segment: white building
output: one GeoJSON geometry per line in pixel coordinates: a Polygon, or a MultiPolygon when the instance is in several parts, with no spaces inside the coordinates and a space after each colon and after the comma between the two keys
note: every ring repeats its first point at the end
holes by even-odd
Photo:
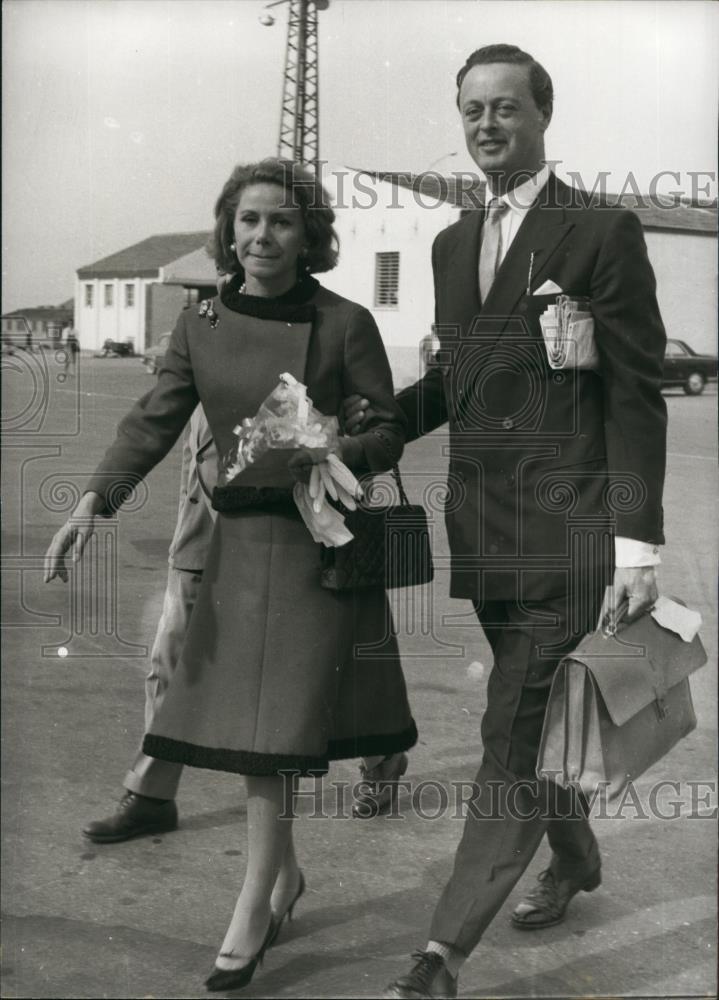
{"type": "Polygon", "coordinates": [[[136,352],[140,353],[164,332],[172,328],[185,300],[185,292],[181,286],[166,281],[166,271],[173,263],[204,246],[209,236],[209,232],[193,232],[155,235],[78,270],[75,285],[75,325],[82,349],[99,350],[106,339],[123,342],[131,341],[136,352]]]}
{"type": "Polygon", "coordinates": [[[319,277],[329,288],[368,307],[372,312],[387,346],[417,349],[422,338],[431,333],[434,316],[434,298],[430,248],[437,234],[459,218],[459,209],[436,193],[416,190],[383,180],[381,176],[346,169],[323,175],[324,182],[333,197],[337,218],[336,227],[340,240],[340,259],[336,269],[319,277]]]}

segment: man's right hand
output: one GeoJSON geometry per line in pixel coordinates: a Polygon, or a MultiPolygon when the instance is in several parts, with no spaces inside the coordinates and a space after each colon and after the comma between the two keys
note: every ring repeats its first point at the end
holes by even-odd
{"type": "Polygon", "coordinates": [[[356,394],[346,397],[343,403],[343,417],[342,422],[345,432],[349,435],[355,435],[362,432],[367,421],[376,415],[371,408],[368,400],[356,394]]]}

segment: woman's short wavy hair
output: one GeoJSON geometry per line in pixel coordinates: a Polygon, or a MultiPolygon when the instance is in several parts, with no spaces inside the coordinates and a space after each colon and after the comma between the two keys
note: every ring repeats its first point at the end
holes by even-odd
{"type": "Polygon", "coordinates": [[[287,195],[287,206],[300,208],[306,235],[307,255],[302,257],[302,268],[314,273],[329,271],[336,266],[339,252],[339,241],[333,226],[335,215],[328,194],[315,174],[299,163],[277,158],[266,158],[259,162],[237,165],[223,187],[214,209],[216,223],[208,245],[208,252],[214,259],[219,269],[228,273],[243,274],[243,269],[231,247],[234,240],[234,219],[242,193],[249,186],[262,183],[276,184],[284,189],[287,195]]]}

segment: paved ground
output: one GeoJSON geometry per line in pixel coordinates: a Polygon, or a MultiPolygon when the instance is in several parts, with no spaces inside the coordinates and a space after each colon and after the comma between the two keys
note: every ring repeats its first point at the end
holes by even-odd
{"type": "MultiPolygon", "coordinates": [[[[173,526],[179,459],[177,450],[149,477],[145,506],[102,535],[103,559],[86,570],[85,586],[41,585],[40,559],[73,494],[94,465],[129,402],[152,384],[136,361],[83,359],[81,377],[66,378],[53,357],[37,358],[4,362],[3,570],[4,618],[3,720],[4,950],[3,997],[200,997],[242,878],[245,844],[244,795],[240,778],[189,770],[180,789],[181,828],[172,835],[101,848],[82,841],[82,823],[109,811],[141,731],[146,647],[154,634],[164,582],[166,550],[173,526]]],[[[303,800],[297,834],[309,889],[245,997],[373,997],[404,967],[410,950],[423,944],[433,904],[448,873],[461,826],[444,796],[449,780],[470,780],[476,771],[488,649],[465,604],[447,600],[446,541],[438,521],[435,548],[440,568],[432,597],[421,591],[397,607],[408,683],[422,739],[410,758],[416,797],[403,796],[401,818],[362,822],[345,818],[334,782],[355,780],[354,763],[336,764],[324,786],[324,808],[339,815],[330,821],[312,818],[313,797],[303,800]]],[[[605,859],[602,890],[574,901],[567,924],[536,934],[515,933],[508,924],[510,900],[461,974],[462,995],[480,997],[716,996],[715,825],[715,672],[709,665],[692,679],[699,728],[639,783],[638,807],[596,822],[605,859]],[[672,820],[649,815],[650,790],[661,780],[681,781],[677,795],[665,788],[658,805],[672,820]]],[[[668,544],[662,569],[662,590],[680,596],[702,613],[710,665],[716,662],[715,390],[697,399],[669,393],[670,449],[666,503],[668,544]]],[[[402,468],[415,497],[442,475],[441,438],[437,435],[409,448],[402,468]]],[[[547,858],[542,850],[520,885],[528,886],[547,858]]]]}

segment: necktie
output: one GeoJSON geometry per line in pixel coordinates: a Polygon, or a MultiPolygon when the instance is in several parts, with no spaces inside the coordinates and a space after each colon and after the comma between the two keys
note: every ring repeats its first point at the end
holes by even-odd
{"type": "Polygon", "coordinates": [[[481,301],[485,301],[493,283],[501,258],[502,243],[501,220],[508,210],[510,205],[494,197],[488,204],[483,230],[479,261],[479,282],[481,301]]]}

